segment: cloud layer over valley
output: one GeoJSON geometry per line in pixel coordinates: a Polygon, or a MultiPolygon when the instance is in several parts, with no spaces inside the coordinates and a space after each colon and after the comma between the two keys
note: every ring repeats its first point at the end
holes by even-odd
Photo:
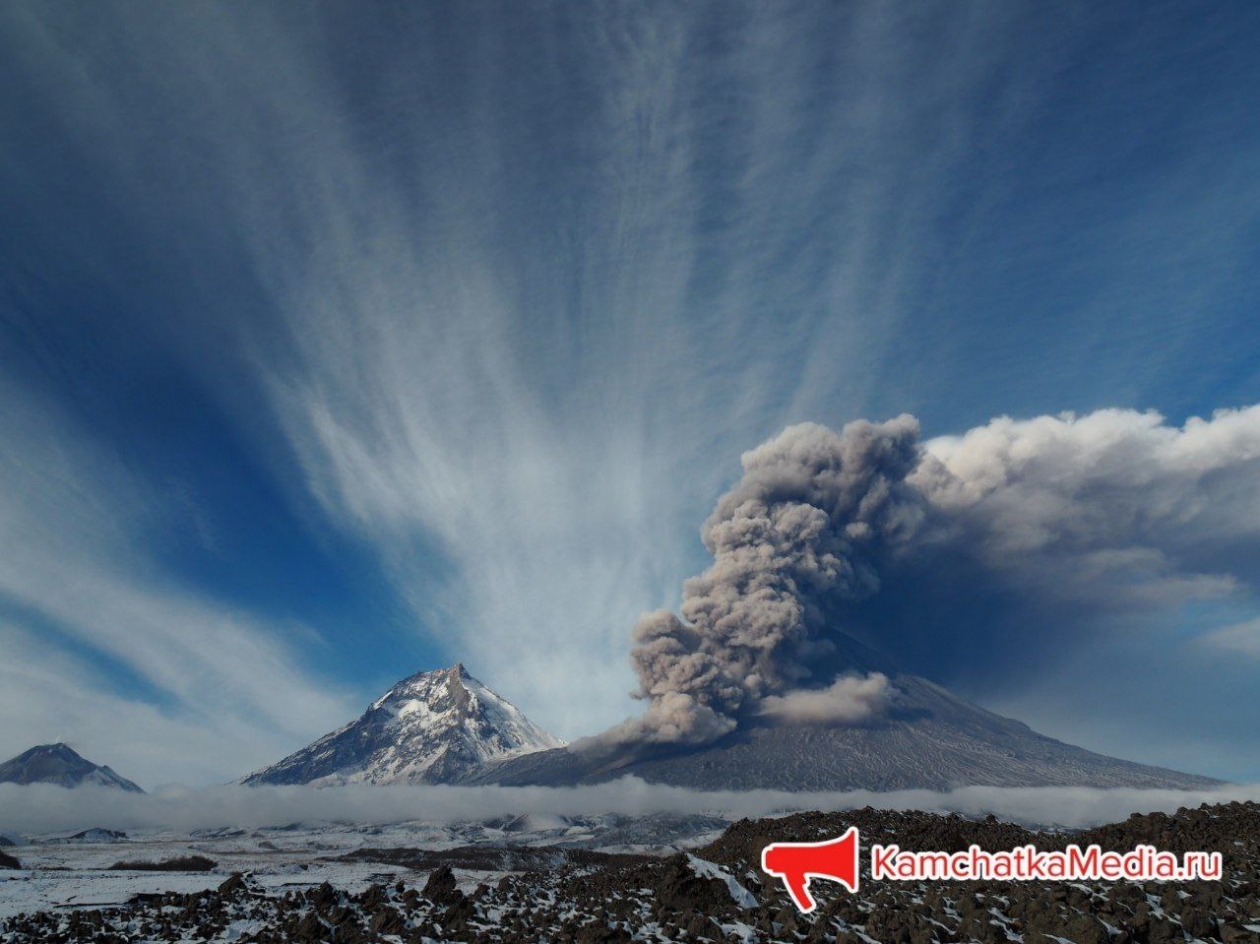
{"type": "Polygon", "coordinates": [[[978,816],[990,814],[1030,825],[1086,826],[1126,819],[1131,812],[1174,811],[1179,807],[1236,800],[1260,800],[1260,786],[1235,785],[1203,792],[1129,789],[967,787],[947,792],[917,791],[822,793],[777,793],[773,791],[702,792],[645,783],[632,777],[601,785],[561,789],[538,787],[349,786],[332,788],[223,786],[198,789],[170,788],[151,795],[124,794],[110,789],[85,787],[71,792],[58,787],[0,785],[0,829],[27,836],[92,828],[180,830],[280,826],[296,823],[395,823],[415,820],[433,823],[479,821],[537,813],[567,817],[616,813],[634,816],[657,813],[712,814],[733,818],[777,815],[797,810],[841,810],[871,806],[888,809],[915,809],[978,816]]]}

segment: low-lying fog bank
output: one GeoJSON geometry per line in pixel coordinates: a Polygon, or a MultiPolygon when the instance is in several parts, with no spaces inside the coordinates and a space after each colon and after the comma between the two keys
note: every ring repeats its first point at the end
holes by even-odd
{"type": "Polygon", "coordinates": [[[1139,790],[1130,789],[965,787],[946,792],[923,791],[810,793],[762,792],[697,792],[628,778],[607,784],[570,788],[455,787],[437,786],[396,787],[350,786],[329,788],[220,786],[204,788],[165,787],[143,796],[104,788],[0,785],[0,829],[29,834],[98,827],[195,829],[227,826],[258,827],[303,822],[389,823],[416,820],[448,822],[530,813],[565,815],[597,814],[710,813],[734,819],[803,810],[831,811],[868,806],[996,816],[1028,825],[1086,826],[1121,820],[1133,812],[1173,811],[1182,806],[1260,798],[1260,785],[1231,785],[1208,791],[1139,790]]]}

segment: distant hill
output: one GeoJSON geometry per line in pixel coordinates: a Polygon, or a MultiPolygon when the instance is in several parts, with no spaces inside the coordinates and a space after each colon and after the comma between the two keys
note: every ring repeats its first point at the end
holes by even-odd
{"type": "Polygon", "coordinates": [[[106,786],[137,793],[144,792],[137,784],[119,775],[108,766],[99,766],[85,759],[63,742],[33,747],[0,765],[0,783],[33,784],[53,784],[69,788],[85,785],[106,786]]]}

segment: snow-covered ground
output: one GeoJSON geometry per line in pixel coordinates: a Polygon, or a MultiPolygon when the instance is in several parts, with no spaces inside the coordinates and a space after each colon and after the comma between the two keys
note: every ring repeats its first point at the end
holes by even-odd
{"type": "MultiPolygon", "coordinates": [[[[664,853],[709,842],[727,825],[720,817],[688,815],[625,816],[615,815],[570,817],[528,814],[522,816],[443,824],[418,821],[386,825],[297,823],[279,827],[177,831],[152,829],[127,831],[125,840],[101,841],[99,833],[78,841],[63,833],[20,837],[24,844],[4,848],[23,864],[20,870],[0,870],[0,918],[29,911],[121,904],[138,895],[172,891],[187,893],[215,888],[234,872],[250,873],[267,890],[305,889],[326,882],[353,893],[373,884],[416,878],[409,868],[380,862],[339,860],[347,854],[365,849],[400,849],[443,850],[469,846],[568,847],[602,851],[664,853]],[[111,870],[115,862],[157,862],[194,855],[207,857],[217,865],[209,872],[182,872],[111,870]]],[[[455,870],[461,888],[470,892],[478,883],[498,881],[502,871],[455,870]]]]}
{"type": "Polygon", "coordinates": [[[1036,831],[996,819],[865,808],[836,813],[812,812],[734,822],[710,843],[722,822],[701,816],[655,815],[556,816],[537,813],[451,823],[412,821],[380,826],[294,824],[193,831],[132,830],[126,838],[95,832],[84,842],[53,843],[64,836],[30,836],[15,850],[30,867],[0,878],[0,941],[22,944],[112,941],[241,944],[242,940],[468,941],[486,944],[535,944],[560,940],[630,944],[674,944],[716,937],[752,944],[840,938],[871,942],[922,939],[1013,942],[1139,940],[1230,942],[1250,940],[1260,922],[1254,881],[1260,849],[1260,804],[1236,802],[1131,816],[1084,832],[1036,831]],[[808,919],[796,915],[782,884],[760,871],[761,853],[770,840],[809,841],[842,834],[851,826],[905,848],[1061,848],[1070,841],[1123,851],[1147,842],[1171,850],[1220,850],[1225,874],[1215,882],[990,882],[874,882],[867,867],[861,893],[849,894],[830,882],[815,883],[820,906],[808,919]],[[212,874],[117,872],[102,868],[122,858],[162,859],[201,855],[218,863],[212,874]],[[659,858],[592,853],[631,847],[681,851],[659,858]]]}

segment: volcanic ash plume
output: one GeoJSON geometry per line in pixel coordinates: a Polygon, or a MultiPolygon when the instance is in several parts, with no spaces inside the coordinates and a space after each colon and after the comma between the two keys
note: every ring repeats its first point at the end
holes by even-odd
{"type": "MultiPolygon", "coordinates": [[[[938,622],[938,653],[962,653],[953,668],[966,672],[977,645],[1018,647],[1022,654],[1062,650],[1064,613],[1093,633],[1110,631],[1107,620],[1203,600],[1253,600],[1260,583],[1260,405],[1169,426],[1158,413],[1116,409],[1017,420],[1002,416],[964,434],[920,443],[917,420],[905,415],[886,423],[854,422],[838,434],[815,424],[793,426],[743,457],[743,478],[719,503],[701,532],[714,563],[685,584],[680,617],[666,611],[646,615],[635,627],[632,660],[649,710],[594,740],[603,744],[706,743],[754,716],[771,723],[857,723],[882,711],[892,690],[884,676],[810,677],[810,665],[836,664],[828,638],[845,629],[844,604],[869,598],[880,588],[876,564],[897,579],[900,592],[931,610],[938,622]]],[[[890,610],[880,615],[880,640],[894,648],[917,646],[922,628],[919,616],[890,610]]],[[[1226,646],[1253,639],[1250,630],[1227,626],[1213,637],[1226,646]]]]}
{"type": "MultiPolygon", "coordinates": [[[[648,614],[635,626],[632,661],[640,682],[639,697],[651,700],[647,712],[608,733],[616,741],[704,743],[734,729],[740,717],[760,710],[762,700],[784,695],[809,677],[809,657],[827,649],[824,615],[828,598],[859,599],[875,592],[880,584],[872,559],[877,548],[910,536],[923,518],[920,497],[904,481],[917,465],[919,426],[913,417],[904,415],[885,423],[853,422],[840,433],[812,423],[794,426],[742,457],[743,478],[719,500],[701,535],[715,561],[705,572],[685,582],[681,618],[665,610],[648,614]]],[[[885,680],[861,690],[869,707],[879,703],[885,680]]]]}

